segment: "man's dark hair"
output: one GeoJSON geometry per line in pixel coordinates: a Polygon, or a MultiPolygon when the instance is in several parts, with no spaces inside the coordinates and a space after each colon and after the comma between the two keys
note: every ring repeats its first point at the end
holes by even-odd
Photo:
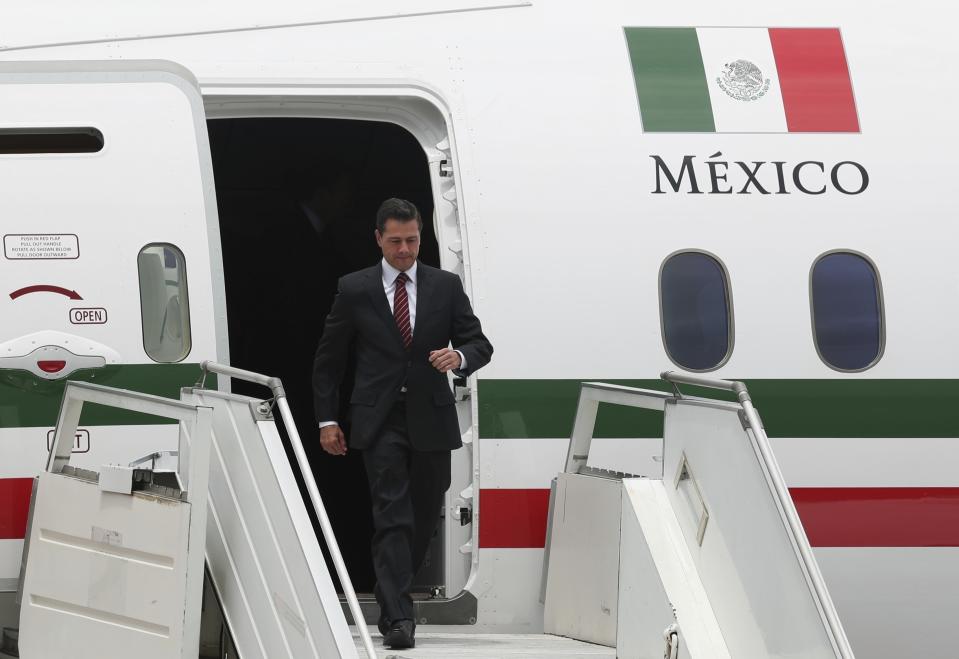
{"type": "Polygon", "coordinates": [[[418,228],[422,232],[423,223],[419,212],[417,208],[412,202],[397,198],[391,198],[384,201],[380,206],[376,215],[376,229],[382,233],[385,231],[385,227],[387,219],[393,219],[403,223],[414,220],[417,222],[418,228]]]}

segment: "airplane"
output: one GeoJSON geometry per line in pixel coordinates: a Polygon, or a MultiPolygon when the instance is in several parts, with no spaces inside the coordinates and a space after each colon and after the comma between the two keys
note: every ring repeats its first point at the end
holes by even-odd
{"type": "MultiPolygon", "coordinates": [[[[105,0],[92,9],[70,3],[38,3],[7,12],[0,54],[0,226],[4,248],[0,274],[0,599],[0,627],[16,628],[16,591],[33,478],[46,462],[65,381],[83,381],[171,397],[197,381],[202,360],[210,360],[282,378],[357,592],[371,592],[369,498],[359,456],[335,459],[320,452],[309,398],[312,356],[341,275],[377,262],[372,216],[384,197],[412,199],[425,217],[421,261],[459,274],[497,354],[490,365],[454,389],[466,446],[455,453],[443,521],[417,585],[430,621],[496,632],[537,633],[543,630],[542,578],[551,482],[565,462],[581,381],[669,390],[656,374],[671,369],[747,382],[851,644],[860,657],[954,657],[959,599],[959,351],[953,338],[959,323],[950,147],[956,94],[947,74],[955,43],[939,6],[924,0],[906,16],[897,7],[814,1],[803,5],[689,3],[660,5],[487,0],[248,3],[136,7],[105,0]]],[[[96,409],[82,419],[73,452],[79,466],[129,462],[177,446],[176,426],[96,409]]],[[[662,422],[644,412],[601,410],[592,457],[597,466],[641,476],[662,472],[662,422]]]]}

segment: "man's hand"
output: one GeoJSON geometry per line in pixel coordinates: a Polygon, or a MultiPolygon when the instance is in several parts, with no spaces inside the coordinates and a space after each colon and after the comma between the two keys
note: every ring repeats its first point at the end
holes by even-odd
{"type": "Polygon", "coordinates": [[[442,373],[446,373],[451,370],[455,370],[459,368],[461,364],[461,359],[459,353],[450,348],[443,348],[443,349],[431,351],[429,356],[429,360],[432,366],[442,373]]]}
{"type": "Polygon", "coordinates": [[[320,429],[320,442],[323,449],[332,455],[344,455],[348,452],[344,434],[338,425],[328,425],[320,429]]]}

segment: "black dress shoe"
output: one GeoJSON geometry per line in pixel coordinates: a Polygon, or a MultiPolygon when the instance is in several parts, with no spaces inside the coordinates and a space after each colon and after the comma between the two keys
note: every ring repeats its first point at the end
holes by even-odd
{"type": "Polygon", "coordinates": [[[386,637],[388,635],[391,628],[391,622],[388,618],[381,614],[379,618],[377,623],[378,629],[382,637],[386,637]]]}
{"type": "Polygon", "coordinates": [[[388,633],[384,638],[384,645],[393,649],[407,649],[415,646],[415,625],[413,621],[409,619],[393,620],[388,633]]]}

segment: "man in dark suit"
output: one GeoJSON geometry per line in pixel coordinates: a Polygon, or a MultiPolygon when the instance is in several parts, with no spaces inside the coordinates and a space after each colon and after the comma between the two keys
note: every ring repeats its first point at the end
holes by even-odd
{"type": "Polygon", "coordinates": [[[381,610],[379,626],[386,645],[400,649],[415,645],[415,625],[409,587],[425,556],[451,476],[450,451],[462,446],[458,421],[447,373],[467,376],[488,363],[493,350],[456,275],[417,262],[422,222],[417,208],[406,200],[388,199],[377,212],[375,236],[384,258],[375,266],[343,276],[316,353],[313,378],[314,404],[322,448],[333,455],[346,455],[348,445],[338,423],[338,390],[352,349],[356,362],[355,384],[350,400],[351,433],[349,447],[362,450],[372,498],[374,531],[372,553],[377,582],[374,591],[381,610]]]}

